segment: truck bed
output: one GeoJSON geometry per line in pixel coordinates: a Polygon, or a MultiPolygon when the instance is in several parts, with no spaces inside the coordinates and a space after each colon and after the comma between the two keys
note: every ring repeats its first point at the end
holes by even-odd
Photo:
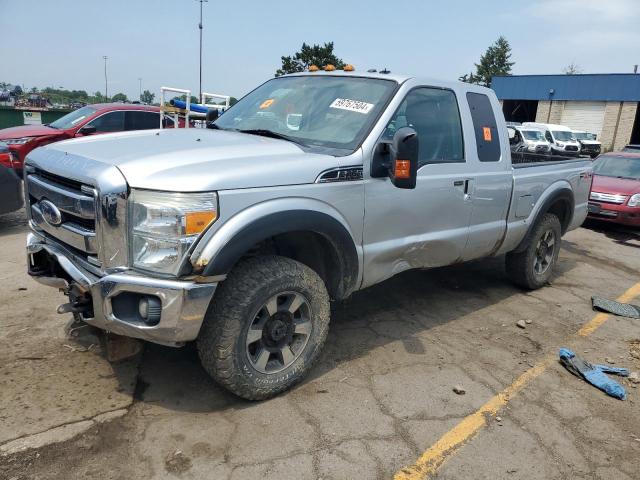
{"type": "Polygon", "coordinates": [[[562,190],[571,190],[574,201],[574,213],[566,229],[568,231],[579,227],[587,216],[588,198],[591,186],[591,178],[592,164],[591,159],[571,158],[559,160],[530,162],[513,164],[513,189],[508,212],[505,238],[497,254],[509,252],[518,246],[547,199],[562,190]]]}

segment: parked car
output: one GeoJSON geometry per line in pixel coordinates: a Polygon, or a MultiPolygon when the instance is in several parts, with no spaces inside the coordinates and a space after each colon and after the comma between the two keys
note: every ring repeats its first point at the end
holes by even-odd
{"type": "Polygon", "coordinates": [[[212,130],[176,129],[71,140],[45,146],[29,153],[25,169],[32,229],[27,240],[29,274],[36,280],[63,290],[70,300],[57,311],[74,313],[79,320],[118,334],[178,347],[195,339],[204,369],[225,388],[246,399],[266,399],[297,384],[317,359],[327,335],[330,317],[330,299],[339,300],[408,269],[438,267],[506,253],[506,271],[514,283],[531,290],[547,284],[558,257],[562,234],[579,226],[586,217],[593,162],[584,160],[511,165],[507,129],[499,102],[493,90],[461,82],[443,82],[382,73],[310,72],[273,78],[252,91],[211,124],[212,130]]]}
{"type": "Polygon", "coordinates": [[[581,146],[573,134],[572,130],[565,126],[554,124],[550,124],[530,122],[523,123],[523,127],[539,129],[543,131],[546,139],[551,145],[552,154],[564,156],[579,156],[580,152],[581,146]]]}
{"type": "Polygon", "coordinates": [[[160,122],[159,107],[110,103],[88,105],[72,112],[47,125],[27,125],[7,128],[0,130],[0,141],[6,143],[17,156],[15,167],[20,174],[26,156],[29,152],[38,147],[54,142],[71,138],[102,133],[159,128],[160,122]]]}
{"type": "Polygon", "coordinates": [[[22,182],[13,169],[13,152],[5,145],[0,142],[0,214],[5,214],[20,209],[23,205],[22,182]]]}
{"type": "Polygon", "coordinates": [[[601,142],[597,141],[596,135],[585,131],[579,131],[573,130],[574,137],[577,139],[581,146],[580,153],[582,155],[587,155],[592,158],[596,158],[601,152],[601,142]]]}
{"type": "Polygon", "coordinates": [[[593,163],[594,176],[589,201],[589,217],[629,226],[640,227],[640,152],[633,153],[627,152],[612,152],[600,156],[593,163]]]}
{"type": "Polygon", "coordinates": [[[515,126],[508,126],[511,151],[519,153],[521,152],[534,153],[544,155],[551,154],[551,145],[546,139],[542,130],[531,127],[515,126]]]}

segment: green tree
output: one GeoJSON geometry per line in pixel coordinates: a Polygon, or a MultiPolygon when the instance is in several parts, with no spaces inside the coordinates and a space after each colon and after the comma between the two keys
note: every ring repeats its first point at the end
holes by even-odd
{"type": "Polygon", "coordinates": [[[338,58],[334,53],[334,42],[327,42],[323,46],[315,44],[312,47],[303,42],[301,49],[292,56],[281,56],[282,66],[276,71],[275,76],[280,76],[285,74],[305,71],[310,65],[315,65],[321,68],[328,64],[332,64],[338,69],[342,69],[345,64],[342,59],[338,58]]]}
{"type": "Polygon", "coordinates": [[[128,100],[127,96],[123,93],[119,92],[121,93],[116,93],[116,94],[112,96],[111,101],[114,102],[128,102],[128,100]]]}
{"type": "Polygon", "coordinates": [[[574,75],[581,74],[583,71],[581,67],[577,64],[573,62],[567,66],[563,69],[563,73],[567,75],[574,75]]]}
{"type": "Polygon", "coordinates": [[[516,63],[510,61],[511,55],[511,48],[505,37],[500,36],[494,44],[489,47],[480,59],[480,63],[475,64],[476,72],[463,75],[458,79],[461,81],[489,87],[493,76],[503,76],[511,74],[512,66],[516,63]]]}
{"type": "Polygon", "coordinates": [[[239,100],[235,97],[231,96],[229,102],[229,106],[231,106],[235,105],[238,101],[239,100]]]}
{"type": "Polygon", "coordinates": [[[144,90],[141,96],[140,101],[143,103],[148,104],[152,104],[155,97],[155,94],[152,93],[148,90],[144,90]]]}

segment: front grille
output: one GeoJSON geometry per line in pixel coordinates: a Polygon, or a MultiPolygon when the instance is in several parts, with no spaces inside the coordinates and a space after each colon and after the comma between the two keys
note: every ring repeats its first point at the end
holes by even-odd
{"type": "Polygon", "coordinates": [[[96,211],[95,192],[93,188],[80,182],[53,174],[38,169],[28,173],[25,184],[27,189],[31,219],[35,227],[68,246],[83,254],[88,258],[97,255],[96,234],[96,211]]]}
{"type": "Polygon", "coordinates": [[[595,192],[592,191],[590,195],[590,199],[594,201],[609,203],[618,204],[624,204],[627,197],[623,195],[595,192]]]}
{"type": "Polygon", "coordinates": [[[569,145],[565,147],[566,152],[567,151],[571,151],[576,152],[578,151],[578,147],[573,145],[569,145]]]}

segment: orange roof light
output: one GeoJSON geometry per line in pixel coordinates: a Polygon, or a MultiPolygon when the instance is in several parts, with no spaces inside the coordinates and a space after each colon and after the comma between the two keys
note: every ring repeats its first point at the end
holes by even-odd
{"type": "Polygon", "coordinates": [[[325,71],[335,71],[336,69],[336,67],[335,66],[331,64],[327,64],[324,68],[325,71]]]}
{"type": "Polygon", "coordinates": [[[315,72],[319,70],[318,66],[312,64],[312,65],[309,66],[308,69],[309,72],[315,72]]]}
{"type": "Polygon", "coordinates": [[[355,69],[354,65],[348,64],[344,66],[343,70],[346,71],[354,71],[355,69]]]}

